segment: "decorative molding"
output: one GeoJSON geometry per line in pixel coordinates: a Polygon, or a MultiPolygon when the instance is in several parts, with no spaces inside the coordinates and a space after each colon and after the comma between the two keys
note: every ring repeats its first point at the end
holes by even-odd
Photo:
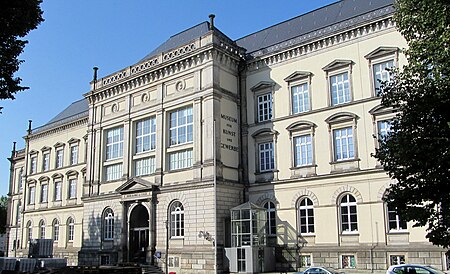
{"type": "Polygon", "coordinates": [[[400,49],[397,47],[389,47],[381,46],[364,56],[367,59],[373,59],[386,56],[389,55],[397,54],[397,51],[398,53],[400,49]]]}
{"type": "Polygon", "coordinates": [[[249,89],[254,92],[257,91],[265,89],[270,89],[275,86],[275,82],[271,81],[261,81],[255,85],[249,89]]]}
{"type": "Polygon", "coordinates": [[[275,130],[268,128],[263,128],[258,130],[251,135],[254,138],[256,138],[262,135],[275,135],[275,136],[279,135],[279,132],[275,130]]]}
{"type": "Polygon", "coordinates": [[[327,71],[333,70],[341,68],[350,66],[354,64],[355,63],[351,60],[348,60],[336,59],[324,67],[323,66],[322,70],[327,71]]]}
{"type": "Polygon", "coordinates": [[[298,208],[297,205],[300,199],[306,197],[310,198],[313,202],[313,206],[319,206],[319,201],[316,195],[311,191],[306,189],[302,189],[296,193],[292,199],[291,203],[291,207],[294,208],[298,208]]]}
{"type": "Polygon", "coordinates": [[[312,74],[311,72],[303,71],[295,71],[295,72],[291,74],[283,80],[286,82],[290,82],[303,79],[308,78],[312,76],[312,74]]]}
{"type": "Polygon", "coordinates": [[[361,194],[355,187],[347,185],[345,185],[336,190],[334,194],[333,195],[331,202],[333,204],[339,205],[339,198],[345,193],[350,193],[354,195],[357,201],[357,203],[363,203],[362,195],[361,194]]]}
{"type": "Polygon", "coordinates": [[[355,120],[359,118],[356,114],[348,112],[338,112],[328,117],[325,121],[327,124],[331,124],[338,123],[342,122],[355,120]]]}
{"type": "Polygon", "coordinates": [[[372,108],[368,113],[374,116],[386,114],[396,113],[396,111],[391,107],[387,107],[380,104],[372,108]]]}
{"type": "Polygon", "coordinates": [[[301,120],[302,121],[297,121],[289,125],[286,129],[286,130],[291,131],[303,130],[304,129],[316,128],[317,126],[315,123],[307,121],[301,120]]]}
{"type": "Polygon", "coordinates": [[[257,201],[256,199],[256,204],[261,205],[259,206],[264,207],[264,203],[268,202],[269,201],[273,202],[275,204],[276,208],[279,208],[280,204],[276,197],[275,196],[273,192],[271,193],[266,193],[258,197],[257,201]]]}

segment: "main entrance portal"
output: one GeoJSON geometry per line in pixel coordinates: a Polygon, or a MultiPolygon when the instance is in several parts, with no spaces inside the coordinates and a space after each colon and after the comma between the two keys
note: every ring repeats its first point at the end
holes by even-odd
{"type": "Polygon", "coordinates": [[[129,243],[130,261],[134,262],[145,263],[147,251],[149,247],[149,214],[147,208],[140,204],[133,208],[130,216],[129,229],[130,227],[129,236],[129,243]]]}

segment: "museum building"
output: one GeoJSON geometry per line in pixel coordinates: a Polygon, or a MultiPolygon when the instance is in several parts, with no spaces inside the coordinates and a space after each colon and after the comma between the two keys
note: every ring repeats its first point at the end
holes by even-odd
{"type": "Polygon", "coordinates": [[[214,18],[174,35],[135,64],[99,79],[95,68],[90,90],[47,123],[34,129],[30,121],[22,149],[12,148],[8,219],[8,256],[28,256],[29,239],[54,239],[54,257],[67,258],[69,264],[100,265],[133,262],[156,265],[178,273],[195,273],[234,272],[291,271],[314,265],[381,273],[391,265],[404,262],[426,264],[447,270],[448,259],[443,249],[430,244],[425,237],[425,229],[404,221],[382,201],[387,188],[392,182],[372,155],[379,144],[379,137],[388,133],[394,111],[380,106],[380,81],[389,81],[388,68],[403,66],[407,61],[401,51],[408,46],[393,22],[393,1],[342,0],[235,40],[229,38],[214,25],[214,18]],[[230,211],[242,212],[235,220],[230,211]],[[272,266],[264,266],[265,259],[272,266]]]}

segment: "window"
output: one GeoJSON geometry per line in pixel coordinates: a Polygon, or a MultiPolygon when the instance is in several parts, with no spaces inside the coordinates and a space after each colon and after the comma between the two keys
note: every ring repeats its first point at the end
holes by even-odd
{"type": "Polygon", "coordinates": [[[40,222],[40,231],[39,236],[40,234],[40,239],[45,239],[45,223],[42,219],[40,222]]]}
{"type": "Polygon", "coordinates": [[[262,122],[267,121],[272,119],[272,94],[270,93],[269,93],[257,96],[257,107],[258,105],[257,112],[258,122],[262,122]]]}
{"type": "Polygon", "coordinates": [[[310,267],[312,264],[311,255],[300,255],[300,267],[310,267]]]}
{"type": "Polygon", "coordinates": [[[37,171],[37,155],[33,155],[35,156],[31,156],[30,165],[30,174],[35,174],[37,171]]]}
{"type": "Polygon", "coordinates": [[[193,154],[192,156],[193,152],[192,150],[182,150],[184,151],[179,151],[171,153],[170,152],[169,159],[169,170],[174,170],[191,167],[192,166],[193,154]]]}
{"type": "Polygon", "coordinates": [[[267,213],[267,232],[269,236],[273,236],[276,235],[276,210],[275,206],[273,202],[268,202],[264,204],[264,208],[266,209],[267,213]]]}
{"type": "Polygon", "coordinates": [[[169,127],[170,137],[170,146],[181,144],[188,143],[193,141],[193,118],[192,107],[188,107],[186,108],[180,109],[170,113],[170,123],[169,127]]]}
{"type": "Polygon", "coordinates": [[[23,168],[20,168],[18,176],[18,184],[17,182],[19,191],[22,190],[23,182],[22,184],[23,178],[23,168]]]}
{"type": "Polygon", "coordinates": [[[61,147],[61,149],[56,150],[56,168],[60,168],[63,167],[63,162],[64,158],[63,160],[64,155],[63,151],[64,151],[61,147]]]}
{"type": "Polygon", "coordinates": [[[352,127],[349,127],[345,128],[337,129],[333,130],[334,152],[335,161],[340,161],[345,160],[354,159],[354,152],[353,135],[353,131],[352,127]]]}
{"type": "Polygon", "coordinates": [[[43,171],[48,171],[50,167],[50,152],[49,154],[48,152],[43,154],[43,168],[42,166],[43,171]]]}
{"type": "Polygon", "coordinates": [[[111,264],[111,260],[109,255],[101,255],[100,260],[100,265],[109,265],[111,264]]]}
{"type": "Polygon", "coordinates": [[[75,226],[73,218],[70,217],[67,222],[68,224],[68,241],[71,242],[74,240],[74,234],[75,226]]]}
{"type": "Polygon", "coordinates": [[[271,171],[275,169],[274,164],[274,151],[273,142],[269,142],[265,143],[262,143],[258,144],[259,152],[259,171],[262,172],[267,171],[271,171]]]}
{"type": "Polygon", "coordinates": [[[238,272],[246,272],[246,249],[244,248],[238,248],[237,251],[237,260],[238,272]]]}
{"type": "Polygon", "coordinates": [[[146,158],[135,160],[135,176],[139,176],[148,175],[154,173],[156,169],[155,157],[148,157],[150,158],[146,158]]]}
{"type": "Polygon", "coordinates": [[[354,255],[343,255],[341,256],[342,264],[342,268],[345,269],[352,268],[356,268],[356,260],[354,255]]]}
{"type": "Polygon", "coordinates": [[[59,222],[56,218],[53,222],[53,239],[56,243],[59,239],[59,222]]]}
{"type": "Polygon", "coordinates": [[[352,195],[348,194],[345,194],[341,199],[340,203],[341,225],[341,229],[342,233],[347,233],[356,232],[358,231],[357,218],[357,204],[355,199],[352,195]]]}
{"type": "Polygon", "coordinates": [[[22,208],[20,202],[17,203],[16,221],[16,225],[19,225],[21,222],[21,212],[22,208]]]}
{"type": "Polygon", "coordinates": [[[114,214],[111,208],[107,208],[104,212],[104,219],[103,230],[104,240],[113,240],[114,234],[114,214]]]}
{"type": "Polygon", "coordinates": [[[350,88],[349,76],[348,72],[338,74],[330,77],[331,102],[333,106],[346,103],[351,101],[350,88]]]}
{"type": "Polygon", "coordinates": [[[390,260],[390,265],[394,265],[405,264],[405,256],[403,255],[391,255],[389,256],[390,260]]]}
{"type": "Polygon", "coordinates": [[[106,169],[105,176],[105,180],[107,181],[111,181],[120,179],[122,176],[122,163],[117,164],[111,165],[106,166],[105,171],[106,169]]]}
{"type": "Polygon", "coordinates": [[[407,230],[407,223],[399,217],[399,216],[396,209],[392,209],[387,206],[388,222],[388,227],[390,232],[397,231],[407,230]]]}
{"type": "Polygon", "coordinates": [[[72,165],[76,165],[78,162],[78,145],[72,145],[70,148],[70,164],[72,165]]]}
{"type": "Polygon", "coordinates": [[[378,96],[381,91],[381,82],[385,82],[383,81],[389,82],[391,79],[388,69],[394,67],[394,60],[390,60],[379,63],[373,65],[373,74],[374,80],[375,94],[378,96]]]}
{"type": "Polygon", "coordinates": [[[31,186],[30,188],[29,186],[29,200],[28,200],[30,205],[36,204],[35,203],[35,186],[31,186]]]}
{"type": "Polygon", "coordinates": [[[184,210],[183,206],[180,201],[176,201],[171,204],[169,212],[170,212],[170,234],[171,238],[184,237],[184,210]]]}
{"type": "Polygon", "coordinates": [[[136,153],[139,153],[147,151],[154,150],[156,147],[156,118],[151,118],[149,119],[141,120],[136,123],[136,153]]]}
{"type": "Polygon", "coordinates": [[[47,203],[48,201],[48,184],[42,184],[41,187],[41,201],[39,202],[43,203],[47,203]]]}
{"type": "Polygon", "coordinates": [[[69,189],[68,198],[71,199],[75,199],[76,197],[77,188],[76,190],[77,184],[77,180],[75,179],[70,179],[69,182],[69,189]]]}
{"type": "Polygon", "coordinates": [[[33,229],[32,224],[30,220],[27,224],[28,232],[27,230],[28,234],[28,240],[32,240],[33,239],[32,232],[32,227],[33,229]]]}
{"type": "Polygon", "coordinates": [[[312,164],[312,139],[311,134],[306,134],[308,135],[297,136],[299,137],[294,137],[294,161],[295,167],[298,167],[312,164]]]}
{"type": "Polygon", "coordinates": [[[378,135],[380,140],[382,141],[389,133],[391,131],[391,127],[392,121],[390,120],[382,120],[377,122],[378,135]]]}
{"type": "Polygon", "coordinates": [[[54,199],[56,201],[61,201],[62,197],[61,198],[62,188],[62,182],[58,181],[59,182],[55,182],[55,186],[54,199]]]}
{"type": "Polygon", "coordinates": [[[314,225],[314,212],[313,203],[310,198],[305,198],[300,201],[300,202],[298,206],[298,218],[300,231],[300,234],[311,234],[315,232],[314,225]]]}
{"type": "Polygon", "coordinates": [[[174,257],[170,256],[169,259],[169,267],[174,268],[179,268],[180,266],[180,258],[178,257],[174,257]]]}
{"type": "Polygon", "coordinates": [[[303,84],[291,87],[292,105],[292,113],[295,114],[305,112],[310,110],[309,100],[309,90],[308,85],[309,84],[305,83],[303,84]]]}
{"type": "Polygon", "coordinates": [[[123,129],[121,126],[120,128],[116,128],[108,130],[107,129],[106,138],[106,160],[116,159],[122,157],[123,155],[123,129]]]}

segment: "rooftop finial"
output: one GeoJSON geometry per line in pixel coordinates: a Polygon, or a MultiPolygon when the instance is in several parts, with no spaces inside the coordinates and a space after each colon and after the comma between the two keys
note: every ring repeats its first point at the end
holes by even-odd
{"type": "Polygon", "coordinates": [[[209,25],[211,31],[212,30],[214,29],[214,20],[215,16],[214,14],[210,14],[209,16],[210,20],[210,27],[209,25]]]}
{"type": "Polygon", "coordinates": [[[13,145],[13,147],[11,155],[12,158],[15,154],[16,152],[16,143],[14,140],[13,145]]]}
{"type": "Polygon", "coordinates": [[[98,67],[93,67],[94,72],[93,81],[97,81],[97,75],[98,67]]]}

